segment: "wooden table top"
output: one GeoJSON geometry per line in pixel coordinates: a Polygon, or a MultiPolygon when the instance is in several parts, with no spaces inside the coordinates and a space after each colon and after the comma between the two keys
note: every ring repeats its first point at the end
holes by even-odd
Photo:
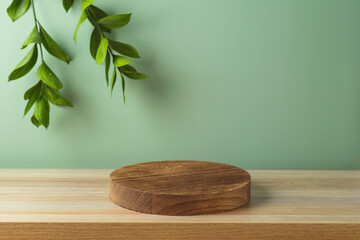
{"type": "Polygon", "coordinates": [[[360,239],[360,171],[289,171],[257,170],[247,171],[252,175],[251,198],[249,203],[238,209],[220,214],[196,216],[163,216],[138,213],[120,207],[109,200],[109,175],[112,170],[44,170],[0,169],[0,239],[23,239],[19,236],[37,237],[33,239],[115,239],[152,239],[264,239],[327,239],[360,239]],[[96,228],[97,233],[102,232],[101,238],[94,233],[96,228]],[[77,236],[71,235],[69,231],[77,236]]]}

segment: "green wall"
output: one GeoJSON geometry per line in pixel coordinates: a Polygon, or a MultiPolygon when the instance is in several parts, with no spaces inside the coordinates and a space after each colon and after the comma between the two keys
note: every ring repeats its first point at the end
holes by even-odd
{"type": "Polygon", "coordinates": [[[51,124],[49,130],[33,128],[28,117],[22,118],[25,102],[22,97],[26,89],[37,81],[35,70],[25,78],[7,84],[7,76],[26,53],[18,49],[33,27],[31,12],[13,24],[5,11],[11,0],[0,1],[1,38],[0,77],[0,168],[115,168],[128,164],[146,161],[187,159],[217,161],[237,165],[247,169],[360,169],[360,0],[186,0],[118,0],[96,1],[97,5],[111,14],[133,12],[131,24],[115,33],[117,39],[134,45],[143,57],[135,65],[143,72],[152,76],[143,81],[127,81],[127,104],[123,105],[120,84],[116,87],[112,99],[104,78],[104,67],[96,64],[90,56],[88,49],[91,28],[88,22],[81,27],[77,45],[71,40],[80,12],[78,4],[66,14],[60,1],[36,1],[38,17],[46,29],[70,54],[73,59],[69,66],[46,54],[47,62],[64,82],[64,94],[76,104],[74,109],[51,108],[51,124]]]}

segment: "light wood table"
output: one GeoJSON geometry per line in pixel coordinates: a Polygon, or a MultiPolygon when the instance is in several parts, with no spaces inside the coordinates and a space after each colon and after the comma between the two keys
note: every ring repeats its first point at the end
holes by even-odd
{"type": "Polygon", "coordinates": [[[360,171],[274,171],[260,170],[248,171],[252,176],[252,190],[250,203],[241,208],[225,213],[212,215],[176,217],[141,214],[117,206],[108,199],[109,176],[110,170],[28,170],[0,169],[0,239],[73,240],[105,240],[109,239],[124,240],[178,240],[182,239],[231,240],[279,240],[283,239],[300,240],[360,240],[360,171]]]}

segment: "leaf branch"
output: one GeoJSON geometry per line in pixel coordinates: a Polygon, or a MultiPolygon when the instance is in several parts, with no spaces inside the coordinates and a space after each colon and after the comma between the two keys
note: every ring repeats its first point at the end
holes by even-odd
{"type": "Polygon", "coordinates": [[[109,86],[109,71],[111,58],[114,68],[111,80],[111,94],[113,91],[117,77],[117,69],[121,77],[121,85],[123,93],[124,103],[125,101],[125,77],[136,80],[148,78],[149,77],[141,73],[137,72],[135,68],[130,65],[133,61],[125,57],[138,58],[140,57],[136,49],[130,45],[112,40],[107,37],[104,32],[111,33],[111,30],[121,28],[128,24],[131,18],[131,14],[122,14],[109,16],[104,11],[93,5],[87,0],[82,0],[82,6],[87,6],[82,8],[83,12],[76,28],[74,35],[74,40],[76,43],[76,39],[78,28],[85,19],[84,14],[89,21],[94,27],[90,43],[90,50],[91,54],[98,64],[102,64],[105,60],[105,73],[107,85],[109,86]],[[112,51],[115,51],[122,55],[117,55],[112,51]]]}
{"type": "MultiPolygon", "coordinates": [[[[38,25],[39,23],[37,19],[35,7],[34,0],[31,0],[31,4],[33,15],[34,20],[36,29],[39,34],[39,27],[38,25]]],[[[42,44],[40,41],[39,46],[40,50],[41,60],[44,61],[43,56],[42,44]]]]}
{"type": "MultiPolygon", "coordinates": [[[[40,49],[41,64],[37,71],[37,75],[40,80],[33,86],[25,92],[24,99],[28,100],[24,112],[24,116],[28,113],[31,108],[35,105],[33,116],[31,118],[31,122],[37,127],[43,125],[46,129],[50,123],[50,107],[49,102],[56,105],[73,106],[71,102],[62,97],[59,91],[63,86],[60,80],[50,68],[45,64],[43,53],[43,45],[49,54],[50,54],[59,59],[68,63],[70,59],[68,55],[50,36],[41,25],[37,18],[36,13],[34,0],[14,0],[8,9],[8,14],[13,21],[14,21],[24,15],[31,6],[35,25],[29,36],[22,45],[21,49],[25,49],[29,44],[34,44],[31,50],[9,75],[8,79],[10,81],[18,79],[24,76],[30,72],[36,64],[38,57],[38,45],[40,49]]],[[[69,4],[73,1],[67,1],[69,4]]]]}

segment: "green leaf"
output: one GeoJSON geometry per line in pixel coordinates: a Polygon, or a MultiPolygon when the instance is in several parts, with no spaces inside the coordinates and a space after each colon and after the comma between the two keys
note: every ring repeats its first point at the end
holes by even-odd
{"type": "Polygon", "coordinates": [[[135,69],[136,68],[130,65],[126,65],[120,68],[119,69],[119,70],[124,71],[137,72],[137,70],[135,69]]]}
{"type": "Polygon", "coordinates": [[[102,37],[96,54],[96,60],[97,64],[102,64],[104,61],[105,60],[108,48],[108,39],[104,37],[102,37]]]}
{"type": "Polygon", "coordinates": [[[130,45],[123,43],[111,40],[109,40],[109,44],[113,50],[114,49],[117,52],[123,55],[134,58],[140,58],[140,57],[136,49],[130,45]]]}
{"type": "Polygon", "coordinates": [[[76,44],[77,38],[77,36],[79,28],[81,25],[86,19],[86,13],[87,12],[83,11],[81,16],[76,27],[73,38],[73,39],[76,44]]]}
{"type": "Polygon", "coordinates": [[[24,76],[29,72],[30,72],[36,63],[38,55],[37,45],[35,44],[28,54],[25,57],[16,67],[10,74],[8,78],[9,81],[15,80],[24,76]]]}
{"type": "Polygon", "coordinates": [[[63,97],[61,96],[60,92],[56,89],[54,89],[46,85],[44,87],[44,91],[46,99],[49,101],[53,104],[58,105],[63,105],[71,107],[73,107],[73,104],[69,101],[63,97]]]}
{"type": "Polygon", "coordinates": [[[31,122],[37,127],[41,126],[42,124],[38,121],[34,115],[31,117],[31,122]]]}
{"type": "Polygon", "coordinates": [[[101,39],[101,35],[99,31],[95,28],[94,29],[91,35],[90,42],[90,52],[93,58],[96,59],[96,57],[98,49],[101,39]]]}
{"type": "Polygon", "coordinates": [[[22,49],[26,48],[29,44],[36,43],[40,44],[41,42],[41,38],[40,34],[39,34],[37,29],[36,26],[35,26],[30,34],[23,44],[21,48],[22,49]]]}
{"type": "Polygon", "coordinates": [[[49,53],[50,54],[59,59],[68,63],[69,63],[70,59],[68,54],[63,50],[61,48],[50,36],[40,24],[40,33],[42,40],[43,45],[49,53]]]}
{"type": "Polygon", "coordinates": [[[141,73],[137,72],[135,68],[129,65],[128,65],[118,68],[120,72],[130,79],[139,80],[148,78],[149,76],[146,75],[141,73]]]}
{"type": "MultiPolygon", "coordinates": [[[[87,17],[91,24],[95,27],[96,27],[97,21],[103,18],[108,16],[108,14],[99,8],[93,5],[91,5],[86,9],[87,11],[87,17]]],[[[109,29],[103,26],[99,25],[101,31],[110,33],[111,31],[111,29],[109,29]]]]}
{"type": "Polygon", "coordinates": [[[109,78],[108,74],[109,76],[110,61],[110,54],[108,54],[106,55],[105,64],[105,74],[106,78],[107,86],[109,86],[109,78]]]}
{"type": "Polygon", "coordinates": [[[13,22],[25,14],[29,8],[31,4],[31,0],[13,0],[13,1],[9,7],[8,6],[7,12],[10,18],[11,18],[13,22]]]}
{"type": "Polygon", "coordinates": [[[83,11],[84,10],[94,2],[94,0],[82,0],[81,10],[83,11]]]}
{"type": "Polygon", "coordinates": [[[123,71],[122,73],[127,77],[134,80],[139,80],[149,78],[149,76],[143,74],[138,72],[131,72],[123,71]]]}
{"type": "Polygon", "coordinates": [[[49,103],[45,98],[43,95],[40,99],[38,99],[35,106],[34,115],[37,120],[46,128],[49,126],[49,117],[50,107],[49,103]]]}
{"type": "Polygon", "coordinates": [[[111,94],[112,96],[113,89],[115,85],[116,81],[117,74],[116,73],[116,67],[114,67],[112,78],[111,83],[111,94]]]}
{"type": "Polygon", "coordinates": [[[43,90],[41,80],[39,83],[34,86],[35,87],[33,91],[29,95],[29,100],[25,108],[24,112],[24,116],[25,116],[37,100],[41,97],[42,93],[43,90]]]}
{"type": "Polygon", "coordinates": [[[131,14],[120,14],[118,15],[114,15],[105,17],[99,20],[98,23],[107,28],[112,29],[120,28],[128,24],[131,18],[131,14]]]}
{"type": "Polygon", "coordinates": [[[53,88],[57,89],[61,89],[63,86],[60,80],[59,79],[52,70],[48,67],[44,61],[43,61],[39,68],[38,67],[37,75],[39,78],[41,80],[48,85],[53,88]]]}
{"type": "Polygon", "coordinates": [[[27,90],[24,95],[24,100],[28,100],[30,97],[34,92],[34,90],[35,92],[37,88],[41,87],[42,83],[41,79],[39,82],[32,87],[27,90]]]}
{"type": "Polygon", "coordinates": [[[125,80],[123,75],[121,73],[122,87],[123,94],[123,98],[124,104],[126,102],[125,95],[125,80]]]}
{"type": "Polygon", "coordinates": [[[125,57],[121,56],[114,56],[113,61],[114,66],[119,67],[121,67],[129,64],[133,62],[133,61],[125,57]]]}
{"type": "Polygon", "coordinates": [[[67,13],[68,11],[72,6],[74,2],[74,0],[63,0],[63,6],[66,11],[67,13]]]}
{"type": "Polygon", "coordinates": [[[96,22],[102,18],[106,17],[109,15],[106,12],[99,8],[93,5],[90,5],[87,9],[89,12],[90,10],[91,15],[94,19],[96,22]]]}

